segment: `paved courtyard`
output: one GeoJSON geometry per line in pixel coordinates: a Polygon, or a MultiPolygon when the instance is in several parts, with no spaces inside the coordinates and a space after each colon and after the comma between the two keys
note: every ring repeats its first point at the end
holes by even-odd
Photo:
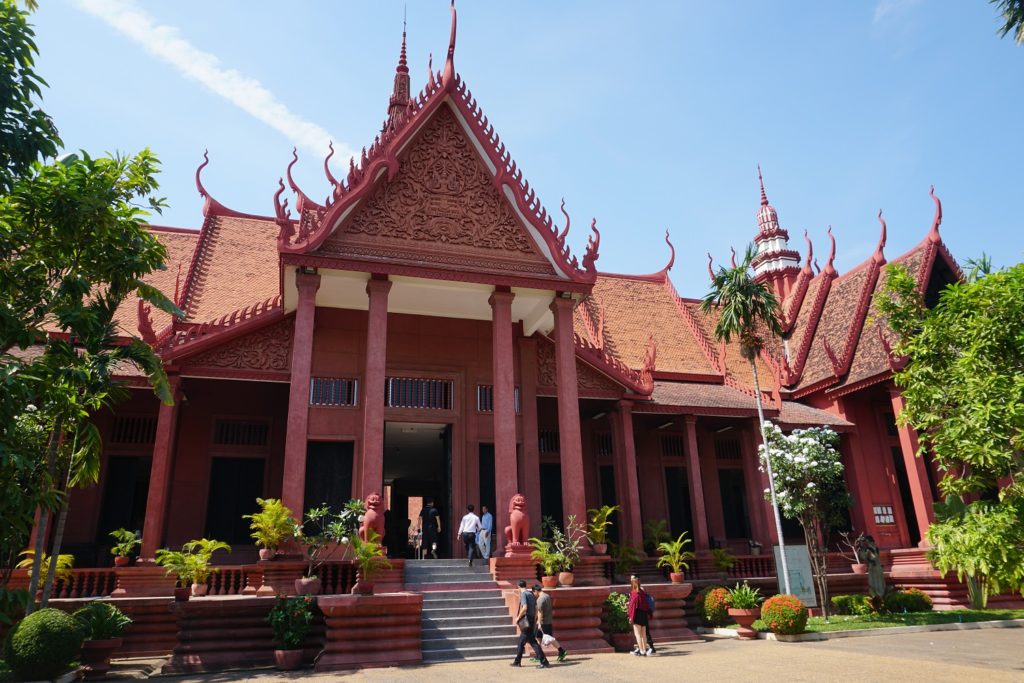
{"type": "Polygon", "coordinates": [[[754,681],[792,681],[822,683],[836,681],[877,682],[982,683],[1013,682],[1024,683],[1024,629],[993,629],[971,631],[922,633],[842,639],[811,643],[741,642],[731,639],[718,639],[682,645],[668,646],[654,658],[639,658],[628,655],[585,655],[572,658],[545,671],[525,666],[520,670],[510,669],[507,661],[466,662],[396,669],[379,669],[319,676],[307,671],[290,675],[271,671],[227,673],[172,679],[178,681],[224,682],[257,679],[262,682],[300,680],[307,681],[504,681],[583,681],[587,682],[657,680],[754,681]]]}

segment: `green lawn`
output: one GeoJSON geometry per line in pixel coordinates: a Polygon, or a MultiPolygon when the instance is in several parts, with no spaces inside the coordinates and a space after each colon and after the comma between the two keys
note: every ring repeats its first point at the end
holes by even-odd
{"type": "MultiPolygon", "coordinates": [[[[896,614],[880,614],[864,616],[833,616],[826,622],[822,617],[811,617],[808,621],[806,632],[823,632],[937,624],[1019,619],[1024,619],[1024,610],[994,609],[992,610],[970,610],[936,611],[896,614]]],[[[752,625],[759,630],[767,630],[763,622],[759,620],[752,625]]],[[[735,624],[726,628],[738,628],[735,624]]]]}

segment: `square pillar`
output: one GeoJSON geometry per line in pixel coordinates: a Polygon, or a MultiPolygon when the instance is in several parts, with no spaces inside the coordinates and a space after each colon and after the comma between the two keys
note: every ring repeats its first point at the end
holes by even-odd
{"type": "Polygon", "coordinates": [[[363,429],[360,485],[357,495],[364,500],[372,493],[382,493],[383,480],[384,401],[386,362],[388,295],[392,285],[391,280],[374,278],[368,281],[366,289],[369,302],[365,367],[363,387],[363,429]]]}
{"type": "Polygon", "coordinates": [[[702,478],[697,435],[696,430],[696,415],[686,415],[684,421],[686,440],[687,473],[690,492],[691,512],[694,535],[694,547],[696,552],[708,552],[710,548],[707,513],[702,478]]]}
{"type": "Polygon", "coordinates": [[[577,374],[573,324],[574,299],[558,296],[553,301],[551,305],[555,320],[555,349],[561,477],[563,504],[563,512],[566,523],[571,514],[579,524],[586,525],[587,519],[584,485],[584,473],[580,427],[577,374]]]}
{"type": "Polygon", "coordinates": [[[311,370],[315,317],[315,298],[321,279],[320,274],[297,271],[296,276],[296,285],[298,292],[298,301],[295,315],[291,359],[291,367],[282,492],[282,501],[300,520],[304,514],[304,494],[311,370]]]}
{"type": "MultiPolygon", "coordinates": [[[[778,530],[775,524],[774,510],[770,501],[766,502],[768,508],[767,514],[769,522],[767,525],[767,537],[770,545],[777,545],[779,542],[779,537],[778,530]]],[[[756,417],[749,420],[750,428],[753,438],[755,453],[758,453],[758,448],[761,443],[760,421],[756,417]]],[[[770,489],[769,479],[767,472],[764,468],[759,468],[759,472],[762,491],[770,489]]]]}
{"type": "MultiPolygon", "coordinates": [[[[519,491],[525,496],[530,520],[530,535],[540,536],[540,488],[537,397],[537,340],[533,338],[519,338],[520,364],[520,386],[522,435],[521,442],[521,461],[519,469],[519,491]]],[[[506,501],[497,500],[497,512],[505,512],[506,501]]]]}
{"type": "MultiPolygon", "coordinates": [[[[917,456],[919,444],[916,432],[910,426],[898,426],[898,430],[901,448],[921,541],[917,544],[921,547],[928,547],[927,532],[934,517],[932,493],[927,474],[927,464],[924,459],[917,456]]],[[[905,407],[905,401],[897,388],[891,386],[890,393],[894,413],[897,418],[905,407]]]]}
{"type": "Polygon", "coordinates": [[[492,310],[493,415],[494,462],[496,506],[504,506],[517,492],[518,484],[514,382],[513,336],[511,306],[515,296],[512,292],[495,290],[489,299],[492,310]]]}
{"type": "Polygon", "coordinates": [[[181,376],[171,374],[168,378],[170,384],[173,403],[169,405],[160,403],[153,451],[149,485],[141,548],[139,557],[143,560],[153,560],[157,549],[163,546],[170,497],[178,416],[181,396],[181,376]]]}
{"type": "Polygon", "coordinates": [[[639,488],[637,474],[636,452],[632,413],[633,401],[621,400],[611,417],[613,436],[613,464],[618,503],[621,507],[620,518],[621,542],[640,547],[643,541],[639,488]]]}
{"type": "Polygon", "coordinates": [[[769,503],[765,500],[761,476],[756,437],[749,428],[740,428],[744,478],[748,501],[750,532],[753,539],[763,545],[767,545],[767,540],[770,536],[769,526],[775,522],[769,503]]]}

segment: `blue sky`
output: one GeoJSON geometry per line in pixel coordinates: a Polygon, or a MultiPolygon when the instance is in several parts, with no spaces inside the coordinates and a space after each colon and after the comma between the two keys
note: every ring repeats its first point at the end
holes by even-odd
{"type": "MultiPolygon", "coordinates": [[[[1024,49],[997,37],[995,9],[983,0],[879,0],[875,2],[604,2],[590,1],[491,3],[460,1],[456,66],[550,212],[564,195],[575,226],[569,240],[581,255],[591,215],[602,230],[600,270],[636,273],[658,271],[668,259],[663,233],[670,228],[678,255],[672,278],[683,295],[700,296],[706,288],[705,251],[721,260],[755,236],[758,204],[756,165],[762,164],[767,192],[796,248],[804,251],[803,231],[808,228],[817,254],[827,254],[826,227],[832,225],[838,244],[837,266],[841,273],[870,255],[878,238],[877,209],[884,208],[889,228],[888,257],[899,255],[925,237],[934,209],[927,190],[933,182],[944,207],[943,237],[960,260],[988,251],[999,266],[1018,262],[1024,251],[1024,171],[1018,146],[1024,106],[1024,49]]],[[[202,213],[192,176],[207,146],[212,157],[203,181],[218,201],[241,211],[271,215],[273,193],[296,144],[301,148],[296,180],[314,199],[328,193],[321,167],[328,137],[352,150],[369,143],[383,120],[398,54],[403,8],[402,2],[263,2],[241,1],[45,0],[34,17],[40,51],[38,70],[50,83],[44,102],[69,148],[130,152],[149,145],[163,161],[162,192],[172,205],[155,223],[198,228],[202,213]]],[[[438,69],[448,44],[449,13],[446,0],[412,0],[408,5],[409,58],[414,88],[423,85],[430,51],[438,69]]]]}

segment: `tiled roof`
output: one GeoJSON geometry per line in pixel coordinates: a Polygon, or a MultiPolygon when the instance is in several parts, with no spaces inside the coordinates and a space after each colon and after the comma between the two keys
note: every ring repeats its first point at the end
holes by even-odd
{"type": "MultiPolygon", "coordinates": [[[[753,388],[754,384],[750,363],[741,355],[739,344],[734,340],[725,346],[725,354],[721,354],[722,345],[715,341],[715,329],[719,316],[717,308],[707,313],[702,312],[700,304],[694,301],[684,301],[684,304],[701,326],[706,337],[710,340],[717,355],[721,356],[727,373],[741,384],[748,387],[753,388]]],[[[759,357],[756,362],[762,391],[769,389],[774,385],[773,373],[759,357]]]]}
{"type": "MultiPolygon", "coordinates": [[[[154,271],[144,278],[147,283],[153,285],[171,299],[175,296],[176,283],[183,287],[200,231],[151,227],[150,229],[165,247],[167,251],[166,269],[154,271]]],[[[139,336],[138,323],[137,300],[126,300],[117,310],[115,318],[119,326],[126,334],[139,336]]],[[[170,324],[171,316],[153,306],[150,314],[154,329],[158,333],[170,324]]]]}
{"type": "Polygon", "coordinates": [[[811,407],[794,401],[783,401],[781,410],[775,421],[785,426],[794,428],[801,427],[828,426],[838,429],[854,426],[853,424],[829,412],[811,407]]]}
{"type": "Polygon", "coordinates": [[[278,227],[273,220],[250,217],[211,215],[204,226],[203,235],[188,284],[188,290],[181,306],[190,322],[203,322],[215,319],[237,310],[279,295],[279,259],[276,240],[278,227]]]}

